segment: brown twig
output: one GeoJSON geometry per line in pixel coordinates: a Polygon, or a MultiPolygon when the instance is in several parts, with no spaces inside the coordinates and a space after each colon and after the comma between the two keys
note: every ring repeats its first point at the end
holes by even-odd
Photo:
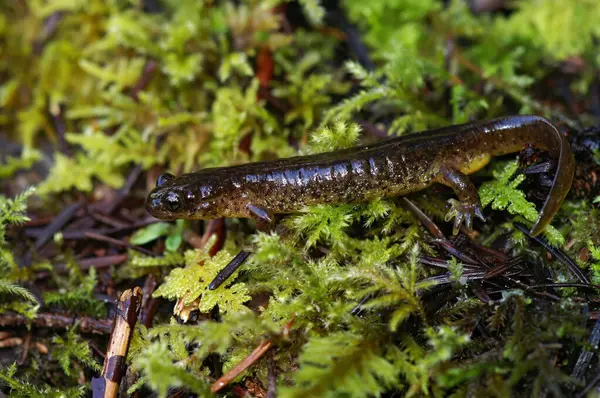
{"type": "Polygon", "coordinates": [[[245,358],[224,375],[215,382],[211,387],[211,392],[217,392],[223,388],[244,371],[249,367],[256,362],[270,349],[273,344],[272,340],[265,340],[245,358]]]}
{"type": "Polygon", "coordinates": [[[226,236],[226,231],[224,218],[219,218],[207,222],[203,235],[201,236],[190,230],[186,229],[183,233],[183,240],[195,248],[203,248],[214,235],[216,235],[216,240],[213,245],[209,250],[209,255],[214,256],[223,246],[226,236]]]}
{"type": "Polygon", "coordinates": [[[126,365],[125,360],[137,318],[140,310],[143,291],[138,287],[135,288],[126,290],[121,296],[117,304],[117,310],[113,322],[113,326],[101,377],[92,379],[92,389],[94,398],[111,398],[116,397],[119,389],[119,385],[126,370],[126,365]]]}
{"type": "Polygon", "coordinates": [[[484,279],[491,279],[503,275],[511,269],[521,264],[521,258],[517,258],[510,261],[506,261],[488,270],[485,275],[484,279]]]}
{"type": "Polygon", "coordinates": [[[567,266],[569,271],[582,283],[586,284],[590,284],[589,280],[585,274],[573,260],[564,252],[558,248],[549,243],[546,239],[540,236],[534,237],[530,235],[529,231],[526,226],[520,223],[514,223],[514,226],[519,230],[525,234],[532,240],[542,246],[557,259],[567,266]]]}
{"type": "MultiPolygon", "coordinates": [[[[127,254],[118,254],[116,255],[112,255],[100,257],[83,258],[76,261],[79,266],[79,269],[85,271],[91,268],[102,269],[107,268],[111,266],[120,264],[127,260],[128,256],[127,254]]],[[[67,272],[67,268],[66,265],[61,263],[54,266],[54,271],[59,274],[63,274],[67,272]]],[[[51,275],[49,271],[43,271],[36,274],[35,279],[39,280],[47,278],[51,275]]]]}
{"type": "Polygon", "coordinates": [[[54,221],[55,216],[49,216],[37,217],[33,216],[30,220],[22,224],[21,223],[22,228],[30,228],[37,227],[49,224],[53,219],[54,221]]]}
{"type": "MultiPolygon", "coordinates": [[[[65,240],[79,240],[86,239],[86,233],[90,232],[105,235],[111,235],[126,232],[133,230],[158,222],[158,220],[151,217],[149,217],[122,228],[110,228],[90,229],[86,229],[71,231],[66,231],[62,233],[62,238],[65,240]]],[[[27,237],[32,237],[36,238],[42,235],[45,231],[38,229],[29,229],[24,232],[27,237]]]]}
{"type": "Polygon", "coordinates": [[[20,365],[24,364],[27,359],[28,354],[31,344],[32,338],[32,334],[29,330],[25,335],[22,354],[20,359],[18,363],[20,365]]]}
{"type": "Polygon", "coordinates": [[[530,293],[532,295],[555,302],[560,302],[560,298],[558,296],[545,292],[537,292],[530,286],[517,280],[504,275],[503,278],[513,284],[518,286],[526,292],[530,293]]]}
{"type": "Polygon", "coordinates": [[[570,287],[590,289],[600,289],[600,285],[596,284],[573,283],[546,283],[548,284],[543,284],[531,285],[530,288],[566,288],[570,287]]]}
{"type": "Polygon", "coordinates": [[[149,328],[151,326],[155,308],[158,303],[158,300],[152,297],[152,295],[158,284],[155,278],[152,274],[149,274],[146,279],[144,284],[143,291],[140,314],[139,319],[140,319],[140,323],[149,328]]]}
{"type": "Polygon", "coordinates": [[[129,96],[135,100],[137,100],[138,95],[140,91],[144,90],[152,80],[155,72],[158,67],[158,63],[153,60],[148,60],[145,65],[140,78],[139,79],[131,90],[129,96]]]}
{"type": "Polygon", "coordinates": [[[117,246],[126,247],[150,256],[157,256],[157,254],[149,250],[139,246],[137,246],[125,241],[113,238],[100,234],[93,232],[86,232],[85,235],[88,238],[108,243],[117,246]]]}
{"type": "Polygon", "coordinates": [[[100,204],[93,206],[94,210],[97,210],[107,215],[111,214],[123,201],[130,192],[133,186],[139,177],[142,171],[141,166],[138,165],[132,169],[127,177],[124,185],[118,191],[115,198],[108,203],[100,204]]]}
{"type": "Polygon", "coordinates": [[[441,230],[426,214],[407,198],[402,197],[403,207],[411,212],[423,225],[435,239],[434,242],[449,253],[464,262],[472,264],[478,264],[479,262],[458,250],[445,236],[441,230]]]}
{"type": "MultiPolygon", "coordinates": [[[[273,339],[269,339],[260,343],[258,347],[255,349],[245,358],[214,383],[211,387],[211,392],[217,392],[227,385],[249,367],[256,362],[273,346],[273,339]]],[[[286,339],[294,322],[294,317],[281,329],[281,336],[286,339]]]]}
{"type": "Polygon", "coordinates": [[[79,332],[85,333],[106,334],[110,333],[112,321],[108,319],[97,319],[85,316],[80,317],[71,315],[72,316],[52,313],[37,313],[35,318],[31,320],[20,314],[0,314],[0,326],[4,327],[9,326],[22,326],[30,324],[40,327],[54,329],[66,329],[75,325],[79,332]]]}
{"type": "Polygon", "coordinates": [[[125,223],[115,218],[100,212],[90,211],[88,214],[90,218],[98,222],[109,226],[115,228],[124,228],[128,227],[131,223],[125,223]]]}
{"type": "Polygon", "coordinates": [[[45,228],[44,228],[42,233],[38,236],[34,245],[35,250],[38,251],[52,238],[54,234],[60,230],[63,227],[74,217],[76,212],[83,207],[84,203],[82,200],[69,206],[55,217],[53,221],[45,228]]]}
{"type": "Polygon", "coordinates": [[[218,218],[220,219],[210,220],[207,224],[205,232],[202,237],[201,242],[201,247],[204,247],[208,242],[212,235],[216,235],[217,236],[216,240],[213,245],[209,250],[209,255],[214,256],[217,252],[221,250],[224,244],[226,237],[226,229],[225,222],[224,218],[218,218]]]}
{"type": "MultiPolygon", "coordinates": [[[[151,296],[152,295],[158,284],[155,278],[152,274],[149,274],[146,279],[142,290],[143,290],[139,314],[139,323],[149,328],[151,327],[154,313],[159,301],[151,296]]],[[[139,378],[139,373],[132,368],[128,368],[124,378],[121,383],[120,391],[123,396],[128,389],[128,388],[136,382],[139,378]]],[[[134,396],[139,396],[139,394],[134,396]]]]}

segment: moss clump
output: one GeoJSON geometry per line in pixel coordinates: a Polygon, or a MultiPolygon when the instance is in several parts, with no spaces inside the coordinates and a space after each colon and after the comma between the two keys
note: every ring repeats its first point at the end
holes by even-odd
{"type": "MultiPolygon", "coordinates": [[[[268,354],[231,382],[239,392],[261,396],[276,385],[280,396],[446,396],[573,395],[595,376],[575,365],[584,352],[598,350],[585,344],[589,331],[585,316],[598,298],[595,290],[572,284],[600,280],[600,230],[597,194],[567,200],[545,235],[584,268],[578,280],[570,266],[552,260],[512,224],[534,222],[544,190],[519,172],[514,158],[497,160],[476,177],[489,222],[476,225],[477,233],[451,241],[431,235],[399,199],[380,199],[369,203],[311,207],[283,219],[275,232],[260,232],[248,221],[154,223],[143,211],[142,201],[162,171],[178,174],[204,168],[335,150],[396,134],[510,114],[533,113],[545,116],[567,129],[590,123],[599,112],[591,89],[597,85],[600,3],[593,1],[547,0],[535,2],[518,1],[497,12],[475,14],[465,1],[403,0],[288,1],[278,0],[232,1],[165,0],[123,1],[32,0],[0,4],[0,145],[10,153],[0,159],[3,193],[0,199],[0,318],[17,313],[29,319],[30,342],[13,349],[0,374],[1,390],[17,396],[84,396],[102,358],[87,347],[106,347],[106,340],[77,333],[79,317],[105,318],[118,291],[144,283],[147,303],[162,300],[154,319],[147,310],[136,328],[127,360],[131,366],[121,388],[164,397],[176,387],[206,397],[215,381],[261,345],[270,344],[268,354]],[[238,251],[250,247],[254,253],[242,270],[213,292],[207,285],[238,251]],[[73,318],[73,328],[49,334],[35,327],[35,318],[50,313],[73,318]],[[64,221],[54,230],[51,220],[64,221]]],[[[410,196],[414,203],[445,230],[446,192],[435,188],[410,196]]],[[[596,151],[587,170],[599,169],[596,151]]],[[[21,332],[14,323],[4,330],[21,332]]]]}

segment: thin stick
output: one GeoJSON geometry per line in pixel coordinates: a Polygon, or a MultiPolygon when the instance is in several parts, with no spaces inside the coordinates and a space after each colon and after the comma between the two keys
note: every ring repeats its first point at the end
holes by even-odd
{"type": "MultiPolygon", "coordinates": [[[[214,383],[211,387],[211,392],[217,392],[227,385],[249,367],[256,362],[273,346],[273,339],[269,339],[259,343],[261,344],[245,358],[214,383]]],[[[284,339],[288,338],[291,328],[295,319],[293,315],[291,320],[282,328],[280,335],[284,339]]]]}
{"type": "Polygon", "coordinates": [[[117,219],[107,215],[100,212],[91,211],[87,214],[94,220],[107,225],[114,228],[125,228],[129,226],[129,223],[125,223],[117,219]]]}
{"type": "Polygon", "coordinates": [[[76,212],[84,206],[84,202],[80,201],[72,204],[56,216],[52,222],[45,228],[41,234],[36,240],[34,246],[35,250],[40,250],[53,236],[57,232],[74,217],[76,212]]]}
{"type": "MultiPolygon", "coordinates": [[[[62,232],[62,238],[65,240],[79,240],[86,239],[85,233],[90,232],[97,233],[106,235],[110,235],[127,232],[133,230],[158,222],[158,220],[152,217],[149,217],[122,228],[101,228],[85,229],[66,231],[62,232]]],[[[44,234],[44,229],[34,228],[25,229],[25,236],[29,237],[36,238],[44,234]]]]}
{"type": "MultiPolygon", "coordinates": [[[[119,254],[115,255],[112,255],[100,257],[92,257],[76,260],[80,270],[89,270],[90,268],[103,269],[111,266],[120,264],[127,260],[128,256],[127,254],[119,254]]],[[[54,271],[59,274],[65,274],[68,270],[64,263],[54,265],[54,271]]],[[[35,280],[40,280],[50,277],[50,271],[42,271],[35,275],[35,280]]]]}
{"type": "Polygon", "coordinates": [[[92,389],[94,398],[115,398],[119,389],[120,382],[126,370],[126,365],[125,360],[137,318],[140,310],[143,293],[139,287],[126,290],[121,296],[117,304],[117,310],[114,318],[110,341],[108,346],[101,377],[92,379],[92,389]]]}
{"type": "Polygon", "coordinates": [[[158,63],[153,60],[148,60],[145,65],[142,74],[140,78],[130,92],[130,97],[137,101],[139,92],[145,89],[149,84],[151,82],[158,67],[158,63]]]}
{"type": "Polygon", "coordinates": [[[273,344],[271,340],[266,340],[261,343],[256,349],[240,362],[233,368],[220,378],[211,386],[211,392],[217,392],[223,388],[244,371],[253,364],[257,361],[269,350],[273,344]]]}
{"type": "Polygon", "coordinates": [[[568,267],[569,271],[581,282],[585,284],[591,284],[588,278],[574,261],[564,252],[558,248],[549,243],[545,238],[539,236],[533,237],[530,235],[528,230],[523,224],[519,223],[514,223],[514,226],[519,230],[527,235],[528,237],[542,246],[548,251],[556,258],[568,267]]]}
{"type": "Polygon", "coordinates": [[[40,327],[55,329],[66,329],[76,324],[77,330],[83,333],[110,334],[112,321],[109,319],[98,319],[87,317],[68,316],[59,314],[49,313],[37,313],[34,319],[31,320],[20,314],[0,314],[0,326],[22,326],[31,324],[40,327]]]}
{"type": "Polygon", "coordinates": [[[156,257],[157,254],[149,250],[139,246],[134,245],[130,243],[117,239],[103,235],[93,232],[86,232],[85,236],[91,239],[101,241],[118,246],[125,247],[129,248],[150,256],[156,257]]]}
{"type": "Polygon", "coordinates": [[[141,174],[142,168],[138,165],[132,169],[127,178],[124,185],[119,189],[115,198],[111,202],[107,204],[105,208],[99,208],[99,211],[107,215],[111,214],[122,203],[125,198],[130,192],[133,186],[141,174]]]}
{"type": "Polygon", "coordinates": [[[28,354],[31,344],[32,337],[32,333],[29,331],[25,334],[23,349],[21,357],[18,363],[20,365],[24,364],[27,359],[28,354]]]}
{"type": "Polygon", "coordinates": [[[149,274],[146,279],[143,289],[143,296],[142,298],[140,314],[139,313],[140,322],[150,329],[153,317],[155,308],[158,303],[157,299],[153,298],[152,295],[156,288],[158,284],[155,278],[152,274],[149,274]]]}
{"type": "Polygon", "coordinates": [[[222,284],[245,262],[251,253],[246,251],[242,250],[233,258],[227,266],[221,270],[209,285],[208,288],[210,290],[214,290],[218,288],[222,284]]]}
{"type": "Polygon", "coordinates": [[[433,241],[449,253],[464,262],[474,264],[480,263],[467,255],[459,251],[445,236],[440,229],[426,214],[407,198],[402,197],[403,207],[409,211],[427,228],[431,235],[435,238],[433,241]]]}

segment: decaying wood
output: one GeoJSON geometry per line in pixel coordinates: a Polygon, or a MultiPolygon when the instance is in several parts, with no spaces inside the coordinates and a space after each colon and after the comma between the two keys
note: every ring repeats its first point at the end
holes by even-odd
{"type": "Polygon", "coordinates": [[[78,331],[84,333],[106,334],[110,333],[112,321],[108,319],[97,319],[85,316],[79,317],[75,315],[66,315],[54,313],[37,313],[34,319],[31,320],[20,314],[0,314],[0,326],[4,327],[9,326],[22,326],[30,324],[34,325],[38,327],[54,329],[67,329],[75,325],[78,331]]]}
{"type": "Polygon", "coordinates": [[[117,310],[113,322],[113,326],[101,376],[92,380],[92,388],[94,398],[109,398],[116,397],[119,389],[119,385],[126,370],[126,365],[125,361],[130,342],[140,309],[143,293],[141,288],[138,287],[126,290],[121,296],[117,304],[117,310]]]}

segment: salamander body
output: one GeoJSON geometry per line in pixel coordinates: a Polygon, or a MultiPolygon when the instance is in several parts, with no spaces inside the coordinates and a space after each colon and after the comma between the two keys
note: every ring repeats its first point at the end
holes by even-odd
{"type": "Polygon", "coordinates": [[[483,219],[477,190],[467,176],[485,166],[492,157],[520,151],[524,146],[529,145],[549,152],[556,160],[557,168],[551,189],[531,233],[537,235],[542,232],[559,208],[571,186],[574,170],[574,158],[566,138],[546,119],[535,116],[513,116],[493,120],[452,126],[385,140],[376,143],[333,152],[218,168],[210,168],[176,177],[165,173],[159,178],[156,187],[147,197],[146,208],[151,214],[160,219],[212,219],[222,217],[247,217],[270,223],[273,214],[296,212],[306,205],[365,202],[376,198],[402,195],[421,190],[436,182],[449,186],[454,190],[459,200],[453,201],[449,216],[455,218],[454,227],[455,234],[462,222],[470,229],[473,215],[483,219]]]}

